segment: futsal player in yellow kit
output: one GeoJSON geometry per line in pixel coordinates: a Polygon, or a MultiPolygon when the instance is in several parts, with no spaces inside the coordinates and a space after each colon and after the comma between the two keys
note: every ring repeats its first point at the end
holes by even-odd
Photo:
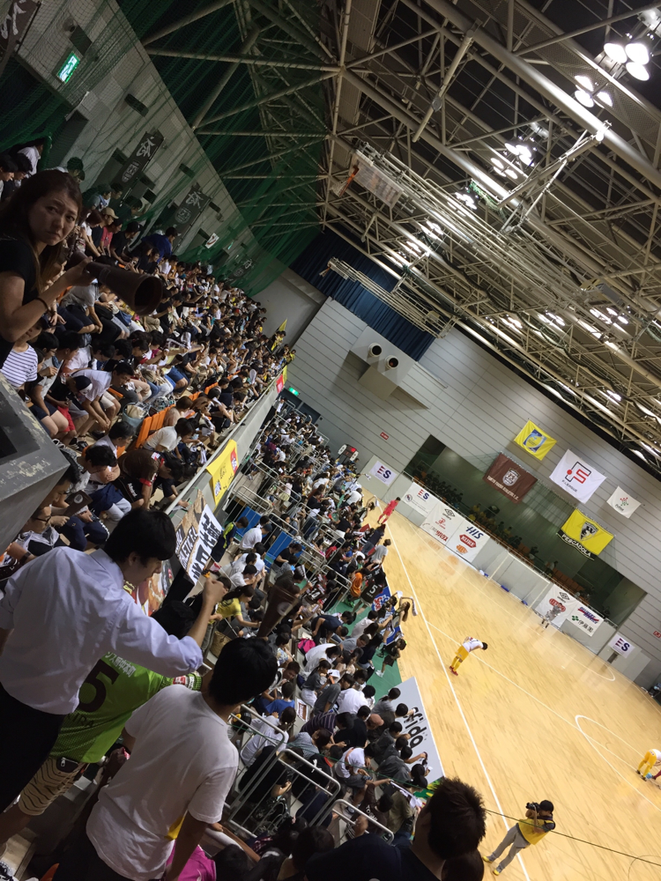
{"type": "Polygon", "coordinates": [[[645,779],[653,770],[657,771],[656,777],[661,773],[661,751],[656,749],[649,749],[646,753],[637,769],[637,773],[641,775],[645,779]]]}
{"type": "Polygon", "coordinates": [[[458,675],[457,669],[473,650],[479,649],[486,650],[488,647],[487,643],[472,637],[467,637],[462,644],[458,648],[454,659],[450,666],[450,670],[454,675],[458,675]]]}

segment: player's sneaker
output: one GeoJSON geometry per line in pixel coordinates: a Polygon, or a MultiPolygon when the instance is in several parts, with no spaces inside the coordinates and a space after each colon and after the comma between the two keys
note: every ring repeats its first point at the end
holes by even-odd
{"type": "Polygon", "coordinates": [[[377,676],[379,677],[383,677],[384,676],[384,672],[382,671],[375,671],[377,676]]]}
{"type": "Polygon", "coordinates": [[[495,861],[489,857],[483,855],[482,857],[483,861],[487,863],[491,863],[495,861]]]}
{"type": "Polygon", "coordinates": [[[501,870],[497,868],[494,868],[492,871],[494,875],[498,875],[501,874],[501,870]]]}
{"type": "Polygon", "coordinates": [[[449,667],[449,668],[453,675],[458,676],[458,673],[451,667],[449,667]]]}

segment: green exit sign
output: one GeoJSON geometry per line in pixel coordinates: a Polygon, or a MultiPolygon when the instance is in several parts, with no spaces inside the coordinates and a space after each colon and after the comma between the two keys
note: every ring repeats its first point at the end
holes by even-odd
{"type": "Polygon", "coordinates": [[[81,56],[74,52],[73,52],[68,55],[63,64],[56,74],[57,78],[60,82],[65,83],[69,80],[79,65],[81,60],[81,56]]]}
{"type": "Polygon", "coordinates": [[[288,390],[290,393],[296,396],[299,396],[300,392],[294,388],[293,387],[289,387],[288,390]]]}

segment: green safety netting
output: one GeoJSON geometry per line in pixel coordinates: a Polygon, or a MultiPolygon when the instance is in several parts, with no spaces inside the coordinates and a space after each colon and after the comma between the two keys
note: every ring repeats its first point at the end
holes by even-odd
{"type": "MultiPolygon", "coordinates": [[[[258,293],[297,257],[318,232],[317,197],[320,155],[327,131],[323,81],[330,76],[329,61],[315,36],[319,31],[317,6],[308,0],[250,0],[246,3],[191,0],[184,4],[168,0],[123,0],[118,6],[105,0],[80,0],[94,10],[95,21],[104,21],[73,77],[55,91],[39,82],[14,58],[3,75],[4,112],[0,120],[0,149],[45,133],[55,138],[64,124],[66,114],[95,89],[101,89],[106,79],[141,39],[164,84],[143,100],[147,111],[141,116],[135,115],[135,137],[160,126],[172,97],[195,132],[200,144],[238,210],[217,220],[215,228],[205,222],[205,232],[219,237],[210,249],[199,235],[180,257],[211,262],[221,276],[238,280],[249,293],[258,293]],[[248,57],[252,63],[233,63],[236,56],[248,57]]],[[[156,197],[145,217],[164,224],[174,206],[205,166],[200,150],[182,160],[185,170],[155,183],[156,197]]],[[[86,166],[96,158],[109,160],[120,141],[126,151],[125,117],[113,115],[86,154],[86,166]]],[[[51,14],[54,28],[63,14],[63,4],[53,2],[39,14],[51,14]]],[[[144,72],[136,68],[135,87],[125,90],[138,92],[144,72]]],[[[204,190],[214,203],[221,202],[222,191],[204,190]]]]}

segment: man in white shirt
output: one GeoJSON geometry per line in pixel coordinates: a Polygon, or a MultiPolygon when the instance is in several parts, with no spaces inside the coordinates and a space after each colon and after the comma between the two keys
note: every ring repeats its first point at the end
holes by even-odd
{"type": "Polygon", "coordinates": [[[149,436],[145,442],[144,447],[155,452],[171,452],[177,447],[180,441],[189,442],[194,434],[194,426],[192,422],[185,418],[181,418],[176,422],[175,426],[166,426],[159,429],[149,436]]]}
{"type": "Polygon", "coordinates": [[[259,753],[266,746],[277,746],[279,751],[287,745],[287,733],[284,729],[296,720],[296,710],[291,707],[286,707],[279,718],[277,711],[265,717],[255,716],[250,723],[250,728],[256,732],[247,742],[240,754],[242,762],[248,767],[252,764],[259,753]]]}
{"type": "Polygon", "coordinates": [[[329,660],[332,665],[340,654],[340,647],[335,643],[325,643],[314,647],[308,651],[305,657],[305,673],[308,675],[316,670],[320,660],[325,659],[329,660]]]}
{"type": "Polygon", "coordinates": [[[262,541],[264,528],[268,525],[270,521],[268,516],[262,516],[257,525],[247,530],[241,540],[239,547],[242,553],[252,550],[257,543],[262,541]]]}
{"type": "Polygon", "coordinates": [[[381,565],[388,553],[388,548],[391,544],[391,539],[386,539],[383,545],[377,545],[369,558],[369,563],[372,564],[381,565]]]}
{"type": "Polygon", "coordinates": [[[337,713],[348,713],[355,715],[362,706],[368,705],[368,702],[363,693],[354,686],[341,692],[337,701],[337,713]]]}
{"type": "Polygon", "coordinates": [[[343,504],[347,505],[351,505],[356,503],[362,498],[362,494],[359,489],[355,489],[350,492],[343,501],[343,504]]]}
{"type": "Polygon", "coordinates": [[[378,620],[378,611],[370,610],[365,618],[355,624],[351,633],[351,637],[357,639],[363,635],[365,631],[370,625],[378,620]]]}
{"type": "Polygon", "coordinates": [[[82,411],[71,404],[69,408],[76,426],[79,436],[83,436],[94,428],[96,422],[103,431],[108,431],[113,418],[119,413],[120,404],[107,392],[111,385],[119,389],[127,384],[134,375],[133,367],[127,362],[123,361],[118,363],[112,373],[105,371],[86,369],[76,372],[74,376],[85,376],[91,380],[91,384],[80,393],[82,411]],[[88,418],[84,420],[86,414],[88,418]]]}
{"type": "Polygon", "coordinates": [[[47,757],[57,737],[65,715],[75,710],[81,685],[100,658],[109,651],[160,674],[174,677],[192,672],[202,664],[201,646],[211,613],[227,590],[212,578],[206,580],[201,611],[187,636],[180,640],[167,634],[159,624],[146,616],[124,588],[125,583],[138,585],[160,569],[162,561],[174,556],[176,540],[174,527],[166,513],[136,509],[121,520],[103,550],[89,555],[67,548],[57,548],[27,564],[8,581],[0,605],[0,809],[1,813],[21,791],[47,757]]]}
{"type": "Polygon", "coordinates": [[[177,879],[210,823],[220,822],[226,798],[234,781],[238,765],[238,753],[228,737],[231,714],[267,687],[277,671],[277,662],[269,646],[263,640],[232,640],[223,649],[204,693],[194,692],[175,685],[160,692],[133,714],[125,726],[124,745],[132,754],[108,786],[104,787],[87,823],[86,833],[63,859],[54,877],[58,881],[96,881],[100,879],[127,879],[143,881],[164,877],[168,881],[177,879]],[[167,834],[180,824],[171,864],[164,870],[174,845],[167,834]]]}

